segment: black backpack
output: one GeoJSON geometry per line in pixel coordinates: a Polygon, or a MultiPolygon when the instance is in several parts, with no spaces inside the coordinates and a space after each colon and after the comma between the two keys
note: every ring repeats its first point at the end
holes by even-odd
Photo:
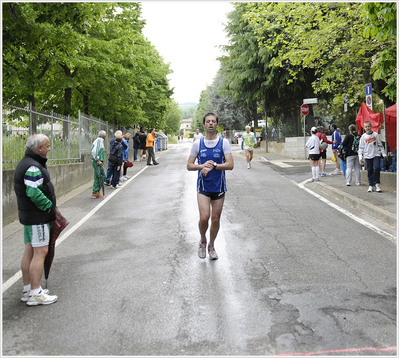
{"type": "Polygon", "coordinates": [[[117,151],[117,142],[114,142],[112,146],[111,145],[110,154],[108,160],[110,163],[114,165],[117,164],[118,160],[117,151]]]}
{"type": "Polygon", "coordinates": [[[337,153],[338,158],[339,158],[344,161],[346,160],[346,150],[344,146],[340,143],[337,148],[338,154],[337,153]]]}

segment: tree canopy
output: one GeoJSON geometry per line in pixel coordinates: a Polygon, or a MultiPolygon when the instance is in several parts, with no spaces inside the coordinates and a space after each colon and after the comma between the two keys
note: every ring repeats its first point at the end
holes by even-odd
{"type": "Polygon", "coordinates": [[[3,102],[21,104],[33,103],[34,107],[49,110],[53,109],[58,113],[76,115],[79,109],[90,115],[127,127],[139,123],[143,125],[166,129],[167,112],[173,107],[170,96],[174,93],[169,84],[167,77],[171,70],[152,44],[143,36],[142,31],[145,21],[141,19],[141,5],[137,3],[114,3],[3,3],[3,102]]]}
{"type": "MultiPolygon", "coordinates": [[[[330,118],[338,118],[343,122],[343,104],[346,97],[349,104],[349,116],[354,120],[357,110],[365,99],[365,84],[372,82],[375,103],[382,99],[387,107],[396,102],[396,3],[341,3],[331,2],[313,3],[263,2],[259,3],[234,3],[234,9],[228,16],[226,28],[229,44],[223,47],[224,55],[220,57],[222,78],[217,77],[201,100],[199,108],[206,107],[205,102],[216,107],[213,94],[218,93],[219,103],[223,100],[227,107],[238,106],[251,112],[254,120],[259,115],[272,117],[274,125],[286,124],[293,128],[298,125],[299,109],[303,99],[317,97],[319,101],[317,107],[320,113],[328,114],[330,118]],[[228,98],[233,102],[228,104],[228,98]]],[[[307,119],[312,118],[312,109],[307,119]]]]}

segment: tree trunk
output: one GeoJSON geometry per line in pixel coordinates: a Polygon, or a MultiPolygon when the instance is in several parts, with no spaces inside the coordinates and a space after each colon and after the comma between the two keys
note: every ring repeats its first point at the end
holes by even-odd
{"type": "Polygon", "coordinates": [[[89,97],[90,91],[91,90],[87,89],[84,91],[83,98],[83,110],[84,114],[89,114],[89,97]]]}
{"type": "MultiPolygon", "coordinates": [[[[29,134],[32,135],[37,133],[37,118],[36,113],[30,112],[29,134]]],[[[33,112],[35,109],[35,97],[34,93],[30,95],[29,94],[28,98],[30,105],[31,103],[31,108],[30,108],[33,112]]]]}

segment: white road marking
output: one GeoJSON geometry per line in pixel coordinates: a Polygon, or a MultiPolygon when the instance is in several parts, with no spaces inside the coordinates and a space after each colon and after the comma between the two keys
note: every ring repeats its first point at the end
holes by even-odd
{"type": "Polygon", "coordinates": [[[301,183],[297,183],[293,181],[292,182],[300,188],[306,191],[312,195],[338,211],[356,221],[362,225],[370,229],[384,237],[392,242],[396,245],[397,243],[397,238],[389,233],[380,229],[374,225],[358,217],[347,210],[337,205],[325,198],[311,190],[305,187],[304,184],[309,181],[307,180],[301,183]]]}

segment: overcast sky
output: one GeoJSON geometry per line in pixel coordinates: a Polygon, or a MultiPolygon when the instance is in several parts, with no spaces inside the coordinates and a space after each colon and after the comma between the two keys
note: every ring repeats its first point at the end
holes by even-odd
{"type": "Polygon", "coordinates": [[[205,90],[207,85],[211,85],[220,65],[216,58],[223,53],[216,46],[228,44],[224,28],[227,23],[226,14],[233,10],[233,6],[230,2],[222,1],[142,1],[142,17],[147,23],[143,31],[144,36],[154,45],[166,63],[170,63],[170,68],[175,72],[168,76],[171,87],[175,87],[173,98],[180,104],[190,102],[199,102],[201,91],[205,90]]]}

